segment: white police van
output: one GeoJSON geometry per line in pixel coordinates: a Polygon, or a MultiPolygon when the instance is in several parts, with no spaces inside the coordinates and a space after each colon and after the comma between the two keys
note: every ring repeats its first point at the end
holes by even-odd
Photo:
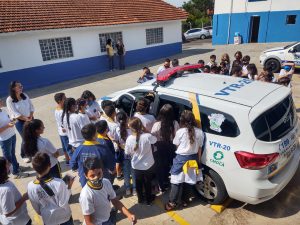
{"type": "Polygon", "coordinates": [[[277,194],[287,185],[294,175],[299,165],[300,151],[298,138],[299,134],[298,120],[290,89],[279,85],[220,75],[215,75],[200,73],[194,73],[200,65],[187,65],[166,70],[159,75],[156,81],[152,80],[136,87],[118,92],[103,98],[115,101],[118,108],[123,110],[131,117],[134,113],[136,100],[151,93],[154,97],[150,113],[156,116],[160,108],[167,103],[174,107],[178,119],[181,112],[186,109],[192,110],[196,118],[206,135],[202,158],[202,163],[204,167],[204,181],[197,185],[198,192],[206,198],[208,202],[215,204],[221,203],[228,197],[252,204],[257,204],[272,198],[277,194]],[[180,71],[187,71],[178,77],[173,77],[180,71]]]}
{"type": "Polygon", "coordinates": [[[296,42],[291,44],[284,47],[279,47],[266,50],[260,54],[260,61],[261,65],[272,68],[273,73],[274,72],[279,72],[282,63],[285,62],[294,62],[296,68],[300,68],[300,42],[296,42]]]}

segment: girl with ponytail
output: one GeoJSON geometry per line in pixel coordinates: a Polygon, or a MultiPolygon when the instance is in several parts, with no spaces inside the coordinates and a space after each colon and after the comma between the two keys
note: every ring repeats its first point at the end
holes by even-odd
{"type": "Polygon", "coordinates": [[[202,130],[196,127],[196,123],[194,115],[191,111],[185,110],[181,113],[180,122],[180,129],[176,133],[173,142],[177,147],[176,156],[173,161],[173,165],[171,169],[171,190],[169,198],[169,202],[165,206],[165,210],[171,210],[177,207],[180,203],[184,206],[186,206],[188,199],[187,192],[188,184],[193,185],[202,179],[202,175],[199,166],[201,158],[201,152],[203,144],[204,136],[202,130]]]}
{"type": "Polygon", "coordinates": [[[23,132],[23,141],[24,139],[23,146],[24,152],[26,156],[31,158],[35,156],[37,152],[42,152],[47,154],[50,158],[51,164],[51,168],[49,173],[52,177],[61,178],[61,171],[59,163],[57,159],[58,155],[59,157],[59,153],[57,150],[50,141],[46,138],[41,137],[41,136],[44,132],[45,127],[42,121],[38,119],[32,119],[34,120],[25,122],[23,132]]]}
{"type": "Polygon", "coordinates": [[[136,180],[136,187],[138,202],[141,203],[146,200],[146,205],[151,205],[155,197],[151,192],[151,181],[153,177],[154,171],[154,160],[152,152],[152,145],[156,143],[157,139],[156,137],[149,133],[144,132],[145,129],[140,119],[135,117],[133,117],[129,122],[129,127],[132,133],[127,139],[125,145],[125,154],[130,155],[131,157],[131,165],[133,169],[136,180]],[[143,190],[145,190],[145,199],[143,195],[143,190]]]}
{"type": "Polygon", "coordinates": [[[127,114],[123,111],[121,111],[117,113],[116,118],[118,125],[119,125],[116,130],[116,135],[117,139],[116,140],[118,143],[119,149],[118,153],[123,159],[122,163],[123,165],[124,183],[126,191],[126,196],[132,195],[130,194],[136,195],[136,181],[133,170],[131,164],[131,159],[130,155],[124,154],[125,144],[128,136],[132,134],[132,133],[128,126],[128,119],[127,114]],[[132,177],[132,192],[131,190],[130,177],[132,177]]]}
{"type": "Polygon", "coordinates": [[[83,113],[84,111],[83,106],[81,106],[87,104],[83,102],[84,100],[82,102],[78,101],[76,102],[74,98],[67,98],[64,103],[63,111],[62,116],[62,122],[63,126],[66,130],[67,135],[69,140],[69,144],[72,146],[73,152],[74,152],[77,147],[85,140],[82,136],[81,131],[82,127],[88,124],[89,120],[87,115],[83,113]],[[78,108],[80,113],[77,114],[76,111],[78,108]],[[80,107],[78,107],[77,103],[79,103],[80,107]],[[88,120],[85,120],[86,116],[88,120]]]}

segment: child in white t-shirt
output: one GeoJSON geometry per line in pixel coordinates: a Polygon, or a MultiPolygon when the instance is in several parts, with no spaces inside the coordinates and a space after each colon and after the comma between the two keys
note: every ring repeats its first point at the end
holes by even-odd
{"type": "Polygon", "coordinates": [[[117,141],[118,138],[117,133],[117,129],[119,126],[117,122],[115,121],[116,113],[116,109],[114,105],[106,105],[103,110],[105,112],[104,113],[101,118],[101,120],[105,120],[107,123],[109,129],[108,134],[108,136],[113,143],[114,145],[115,152],[116,166],[117,178],[118,180],[122,180],[123,178],[121,167],[121,165],[123,162],[124,157],[120,154],[117,141]]]}
{"type": "Polygon", "coordinates": [[[171,142],[175,136],[175,134],[179,128],[179,124],[175,119],[173,108],[170,104],[164,104],[160,110],[158,116],[158,121],[153,125],[151,133],[156,136],[157,140],[156,146],[157,150],[154,154],[156,165],[156,177],[157,177],[160,189],[163,193],[167,189],[170,184],[169,179],[169,172],[171,167],[173,163],[173,159],[175,155],[176,146],[171,142]]]}
{"type": "Polygon", "coordinates": [[[131,130],[132,134],[127,138],[125,146],[125,154],[132,156],[131,157],[131,165],[134,170],[135,175],[136,179],[136,187],[138,202],[141,203],[145,200],[147,205],[151,205],[154,200],[155,196],[152,195],[151,190],[151,182],[153,178],[154,170],[154,158],[152,152],[152,145],[156,143],[157,139],[156,137],[149,133],[143,133],[144,126],[139,118],[133,117],[129,123],[129,127],[131,130]],[[144,197],[143,190],[145,190],[145,199],[144,197]]]}
{"type": "Polygon", "coordinates": [[[145,98],[141,98],[137,103],[136,110],[136,114],[135,112],[134,117],[136,117],[140,119],[143,125],[147,132],[151,132],[152,128],[152,127],[155,122],[156,121],[154,116],[150,114],[147,113],[150,105],[148,100],[145,98]]]}
{"type": "Polygon", "coordinates": [[[182,112],[180,119],[180,124],[181,128],[177,131],[173,143],[177,146],[176,155],[173,161],[173,165],[171,169],[171,189],[169,198],[169,202],[165,206],[165,210],[171,210],[177,207],[180,202],[186,207],[187,202],[186,189],[185,184],[195,184],[203,178],[199,169],[199,164],[201,161],[201,149],[203,144],[204,136],[202,130],[196,127],[196,123],[194,115],[191,111],[186,110],[182,112]]]}
{"type": "Polygon", "coordinates": [[[55,119],[56,121],[61,142],[63,151],[65,156],[66,164],[69,165],[69,161],[72,155],[72,150],[70,144],[69,146],[69,142],[66,130],[63,126],[62,121],[63,108],[66,97],[64,93],[56,93],[54,97],[54,99],[57,104],[57,106],[55,110],[55,119]]]}
{"type": "Polygon", "coordinates": [[[28,196],[30,200],[33,207],[37,214],[41,216],[44,224],[47,225],[73,225],[72,213],[69,204],[69,199],[71,195],[71,187],[75,179],[73,178],[66,179],[66,183],[61,179],[55,178],[49,173],[51,166],[50,158],[47,154],[40,152],[35,155],[32,161],[33,168],[37,173],[37,177],[35,181],[31,181],[28,185],[28,196]]]}
{"type": "MultiPolygon", "coordinates": [[[[62,117],[62,122],[63,126],[66,130],[68,136],[69,142],[69,143],[72,147],[72,151],[74,152],[77,147],[84,141],[84,139],[81,133],[81,129],[87,124],[87,121],[83,120],[80,115],[76,113],[76,106],[77,108],[76,102],[74,98],[68,98],[65,100],[64,107],[62,117]]],[[[84,115],[83,118],[85,117],[84,115]]]]}
{"type": "Polygon", "coordinates": [[[131,165],[131,156],[126,154],[125,153],[125,144],[128,136],[131,135],[131,131],[128,126],[128,118],[126,113],[122,111],[121,111],[117,113],[116,117],[117,123],[118,121],[119,126],[117,129],[117,140],[119,148],[120,149],[119,154],[122,154],[123,159],[124,157],[123,163],[124,183],[126,191],[126,196],[132,195],[130,194],[136,195],[136,182],[135,175],[133,169],[131,165]],[[132,193],[131,191],[130,176],[132,179],[132,193]]]}
{"type": "Polygon", "coordinates": [[[28,200],[28,196],[26,192],[23,197],[14,184],[10,181],[8,176],[10,172],[10,163],[4,158],[0,156],[0,224],[5,225],[31,225],[31,220],[29,216],[27,211],[26,200],[28,200]]]}
{"type": "Polygon", "coordinates": [[[43,152],[49,155],[51,163],[51,168],[50,172],[52,176],[57,178],[61,178],[61,172],[60,165],[57,158],[59,156],[59,152],[58,151],[48,139],[41,137],[41,134],[43,134],[45,129],[44,125],[42,121],[38,119],[33,119],[33,120],[25,123],[24,128],[24,138],[23,136],[24,141],[23,145],[24,151],[26,156],[33,157],[34,157],[37,152],[43,152]]]}
{"type": "Polygon", "coordinates": [[[97,103],[95,95],[91,92],[91,91],[87,90],[83,92],[81,98],[85,99],[87,102],[86,114],[87,114],[89,118],[92,123],[97,123],[95,122],[99,121],[101,114],[101,110],[99,104],[97,103]]]}
{"type": "Polygon", "coordinates": [[[84,172],[86,177],[88,181],[81,191],[79,200],[82,211],[84,218],[84,225],[105,225],[116,224],[116,210],[111,210],[111,203],[116,209],[120,211],[129,219],[131,223],[135,224],[136,220],[135,215],[131,214],[125,206],[118,200],[111,184],[109,180],[103,178],[103,168],[102,161],[94,157],[85,159],[87,160],[84,163],[84,172]]]}

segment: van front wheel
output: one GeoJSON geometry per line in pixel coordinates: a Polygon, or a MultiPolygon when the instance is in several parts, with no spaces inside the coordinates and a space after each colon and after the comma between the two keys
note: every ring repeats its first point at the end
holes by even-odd
{"type": "Polygon", "coordinates": [[[202,181],[198,183],[197,183],[195,187],[198,194],[205,199],[208,203],[213,204],[219,204],[223,203],[228,196],[225,185],[222,179],[216,172],[211,169],[207,168],[209,169],[203,171],[203,183],[202,181]]]}

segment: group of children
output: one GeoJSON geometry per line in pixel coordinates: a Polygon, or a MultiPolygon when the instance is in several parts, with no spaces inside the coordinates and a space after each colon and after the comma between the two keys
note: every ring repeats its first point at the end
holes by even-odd
{"type": "MultiPolygon", "coordinates": [[[[102,101],[101,108],[95,100],[95,96],[89,91],[85,91],[80,99],[66,98],[65,93],[57,93],[54,98],[57,104],[55,115],[58,130],[65,156],[66,164],[70,166],[73,171],[77,171],[82,188],[79,200],[86,225],[116,224],[116,214],[117,210],[121,211],[132,223],[136,223],[136,218],[118,199],[115,192],[114,179],[123,180],[127,196],[136,195],[139,204],[151,205],[155,198],[152,187],[157,185],[162,193],[171,188],[169,201],[165,205],[166,210],[171,210],[181,204],[186,205],[184,184],[194,184],[200,180],[199,166],[203,141],[203,132],[197,127],[193,112],[184,110],[181,114],[179,124],[174,116],[173,107],[168,104],[162,106],[157,119],[148,113],[151,101],[147,98],[140,98],[136,105],[136,112],[131,119],[122,109],[117,109],[114,102],[107,100],[102,101]],[[185,167],[189,168],[186,172],[185,167]]],[[[36,178],[28,184],[27,192],[22,196],[13,183],[9,181],[10,163],[4,158],[0,157],[0,198],[1,202],[0,211],[0,220],[1,224],[26,225],[32,223],[27,211],[25,202],[29,199],[34,209],[42,218],[44,224],[54,225],[58,224],[65,225],[73,224],[72,214],[69,204],[71,189],[75,177],[67,175],[62,179],[60,165],[58,160],[59,152],[47,138],[42,137],[45,128],[43,122],[38,119],[33,119],[24,123],[22,148],[26,156],[31,158],[32,167],[36,172],[36,178]]]]}
{"type": "Polygon", "coordinates": [[[251,57],[248,55],[243,56],[241,51],[237,51],[234,56],[235,59],[230,66],[230,56],[226,53],[222,55],[220,65],[216,61],[216,55],[211,55],[210,60],[206,65],[202,59],[197,62],[203,66],[203,72],[207,73],[216,74],[228,75],[236,77],[241,77],[253,80],[257,80],[265,82],[270,82],[277,83],[282,85],[289,86],[292,79],[292,75],[294,74],[295,65],[294,63],[284,62],[282,66],[282,70],[281,70],[277,79],[275,77],[271,67],[270,68],[264,67],[262,72],[259,74],[256,66],[254,63],[250,63],[251,57]]]}
{"type": "MultiPolygon", "coordinates": [[[[262,72],[258,74],[258,70],[255,64],[250,62],[251,57],[248,55],[243,56],[242,52],[238,51],[234,54],[234,59],[231,64],[230,56],[226,53],[221,56],[220,63],[217,63],[217,59],[216,55],[211,55],[209,62],[205,64],[205,61],[201,59],[197,63],[201,65],[201,72],[205,73],[226,75],[228,76],[239,77],[271,83],[275,83],[286,86],[290,86],[295,67],[295,63],[285,62],[283,63],[282,68],[277,78],[275,77],[271,67],[264,67],[262,72]]],[[[163,65],[160,66],[157,71],[157,75],[163,71],[172,67],[179,66],[179,59],[173,59],[172,61],[168,58],[166,58],[163,65]]],[[[155,78],[155,77],[146,66],[143,70],[144,72],[142,76],[138,79],[138,83],[142,83],[155,78]],[[150,74],[152,75],[145,75],[150,74]]],[[[190,65],[188,62],[183,65],[190,65]]]]}

